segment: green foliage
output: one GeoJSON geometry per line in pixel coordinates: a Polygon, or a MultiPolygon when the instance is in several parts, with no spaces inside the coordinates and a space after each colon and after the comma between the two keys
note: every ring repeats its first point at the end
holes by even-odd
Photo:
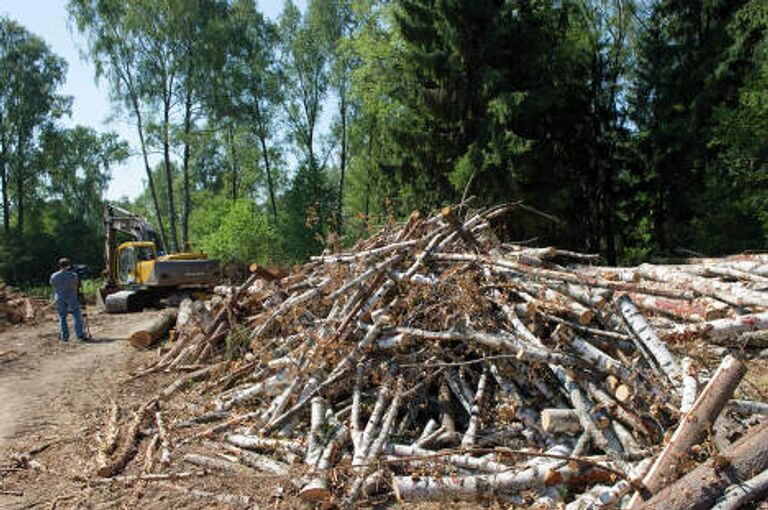
{"type": "MultiPolygon", "coordinates": [[[[70,13],[100,77],[107,78],[114,101],[135,123],[145,164],[147,191],[126,207],[153,219],[169,249],[177,245],[176,225],[181,224],[181,237],[221,259],[237,258],[247,262],[302,261],[339,241],[347,244],[416,209],[426,211],[473,194],[478,204],[520,199],[561,219],[559,223],[517,215],[503,225],[507,236],[602,253],[608,261],[634,263],[681,248],[711,254],[766,247],[768,236],[768,8],[762,0],[564,0],[439,0],[310,0],[303,12],[289,1],[277,22],[266,19],[252,0],[68,0],[70,13]]],[[[65,130],[56,124],[69,102],[57,92],[67,66],[40,40],[9,20],[0,23],[0,102],[0,172],[5,225],[0,248],[0,276],[17,281],[40,281],[60,254],[99,266],[101,198],[109,179],[109,167],[127,156],[127,147],[114,137],[79,128],[65,130]]]]}
{"type": "Polygon", "coordinates": [[[305,261],[310,255],[319,253],[323,248],[328,225],[333,223],[332,191],[328,182],[323,174],[306,167],[301,167],[294,178],[291,186],[284,196],[285,206],[281,208],[284,212],[279,219],[283,255],[287,261],[305,261]]]}
{"type": "Polygon", "coordinates": [[[223,198],[211,199],[194,210],[192,224],[201,229],[198,246],[212,257],[223,261],[234,259],[248,263],[255,262],[263,264],[275,261],[278,255],[277,247],[278,243],[276,232],[267,215],[257,209],[247,200],[230,201],[223,198]]]}

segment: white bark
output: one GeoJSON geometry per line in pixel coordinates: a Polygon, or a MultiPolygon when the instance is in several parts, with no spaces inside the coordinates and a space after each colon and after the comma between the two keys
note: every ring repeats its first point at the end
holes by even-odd
{"type": "Polygon", "coordinates": [[[643,347],[652,359],[652,364],[660,369],[666,376],[674,387],[679,387],[682,382],[682,375],[678,364],[674,357],[665,344],[661,341],[648,323],[628,296],[624,295],[619,298],[617,306],[628,327],[635,335],[643,347]]]}
{"type": "Polygon", "coordinates": [[[735,484],[727,488],[724,495],[711,510],[736,510],[750,502],[765,498],[768,494],[768,468],[749,480],[735,484]]]}

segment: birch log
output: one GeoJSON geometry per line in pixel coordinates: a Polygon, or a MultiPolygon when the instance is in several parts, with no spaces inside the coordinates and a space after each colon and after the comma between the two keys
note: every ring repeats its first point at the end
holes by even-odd
{"type": "Polygon", "coordinates": [[[768,424],[764,424],[736,443],[731,451],[726,453],[719,463],[716,459],[711,459],[698,467],[673,484],[660,491],[644,504],[633,507],[639,510],[709,510],[724,493],[727,487],[739,480],[748,480],[768,468],[768,424]]]}
{"type": "Polygon", "coordinates": [[[654,364],[664,373],[674,387],[678,387],[682,381],[680,369],[674,357],[667,347],[659,338],[629,297],[623,294],[618,300],[618,308],[629,329],[633,332],[643,347],[651,356],[654,364]]]}
{"type": "MultiPolygon", "coordinates": [[[[722,362],[712,378],[696,400],[690,411],[683,417],[671,438],[643,480],[643,484],[652,495],[676,480],[688,456],[690,448],[702,440],[708,429],[714,423],[746,372],[746,366],[738,359],[729,355],[722,362]]],[[[629,508],[634,509],[640,506],[640,496],[636,495],[631,502],[629,508]]]]}

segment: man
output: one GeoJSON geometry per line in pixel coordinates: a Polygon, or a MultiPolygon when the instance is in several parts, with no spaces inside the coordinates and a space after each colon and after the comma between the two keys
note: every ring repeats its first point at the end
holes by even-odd
{"type": "Polygon", "coordinates": [[[65,258],[61,258],[58,263],[60,269],[50,277],[50,284],[55,288],[55,299],[57,311],[60,319],[61,336],[61,340],[65,342],[69,341],[69,331],[67,321],[67,317],[68,313],[72,313],[74,320],[75,330],[78,340],[83,342],[88,340],[84,332],[83,325],[83,321],[78,298],[78,293],[79,279],[77,274],[71,270],[71,265],[69,259],[65,258]]]}

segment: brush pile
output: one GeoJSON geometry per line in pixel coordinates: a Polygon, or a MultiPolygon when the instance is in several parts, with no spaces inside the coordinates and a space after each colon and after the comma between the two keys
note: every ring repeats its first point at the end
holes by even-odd
{"type": "Polygon", "coordinates": [[[32,300],[17,291],[0,280],[0,328],[34,320],[36,312],[34,304],[32,300]]]}
{"type": "MultiPolygon", "coordinates": [[[[206,305],[186,303],[180,310],[175,342],[147,372],[184,370],[184,374],[136,413],[118,449],[113,432],[107,433],[100,476],[114,476],[131,460],[142,424],[154,423],[142,480],[160,476],[183,478],[185,464],[233,475],[247,469],[291,477],[293,498],[350,508],[365,499],[395,497],[401,501],[495,500],[540,508],[653,508],[656,493],[687,482],[686,502],[702,497],[712,504],[730,482],[716,468],[730,462],[745,481],[768,467],[767,405],[755,400],[733,400],[734,392],[747,371],[743,359],[768,346],[768,255],[748,255],[676,265],[613,268],[596,266],[598,257],[551,248],[532,248],[500,242],[493,223],[522,204],[506,204],[464,215],[455,207],[425,219],[413,214],[407,222],[382,231],[345,252],[319,256],[284,278],[258,268],[242,286],[217,289],[221,295],[206,305]],[[207,408],[164,425],[161,411],[172,408],[180,393],[206,403],[207,408]],[[711,462],[715,489],[682,475],[711,462]],[[166,475],[152,472],[154,455],[166,465],[166,475]]],[[[213,494],[220,501],[246,506],[248,499],[241,494],[213,494]]],[[[741,395],[761,400],[759,393],[741,391],[741,395]]]]}

